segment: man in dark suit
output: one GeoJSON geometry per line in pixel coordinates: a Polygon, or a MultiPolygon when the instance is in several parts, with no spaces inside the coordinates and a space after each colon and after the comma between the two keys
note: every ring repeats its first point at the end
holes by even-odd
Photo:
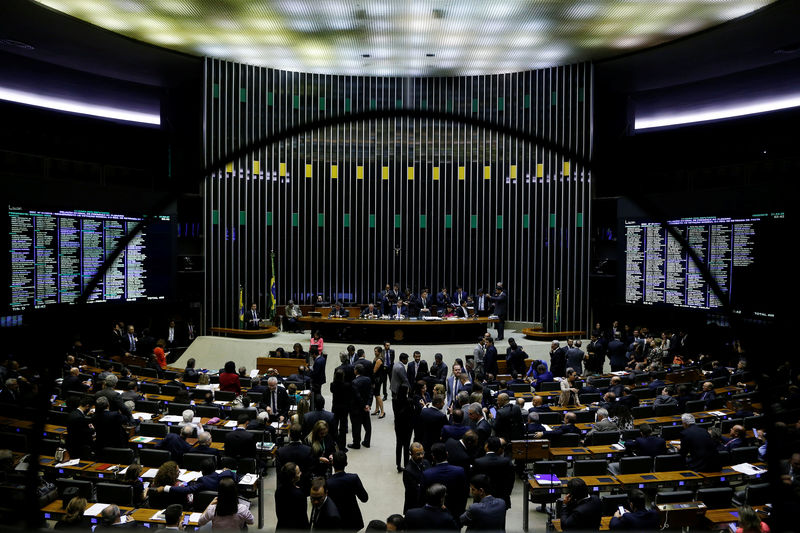
{"type": "Polygon", "coordinates": [[[67,419],[67,434],[65,440],[66,447],[71,458],[87,458],[91,457],[94,429],[91,423],[91,419],[86,416],[94,402],[94,398],[89,395],[84,395],[80,398],[78,407],[70,413],[67,419]]]}
{"type": "Polygon", "coordinates": [[[103,397],[98,397],[95,402],[95,414],[91,421],[96,433],[95,440],[95,450],[98,454],[106,447],[119,448],[127,446],[127,433],[124,427],[126,420],[118,411],[109,410],[109,404],[107,398],[103,397]]]}
{"type": "Polygon", "coordinates": [[[77,367],[73,367],[69,369],[69,374],[63,379],[61,387],[61,396],[66,397],[66,392],[70,391],[84,393],[88,392],[89,382],[83,380],[80,376],[80,369],[77,367]]]}
{"type": "Polygon", "coordinates": [[[443,382],[446,380],[448,373],[448,369],[447,365],[443,363],[443,356],[439,353],[434,354],[434,362],[431,366],[430,371],[430,379],[443,382]]]}
{"type": "Polygon", "coordinates": [[[610,366],[612,372],[617,371],[623,371],[627,365],[628,359],[626,355],[626,344],[620,340],[620,333],[618,332],[614,334],[614,338],[609,343],[607,349],[607,354],[610,366]]]}
{"type": "Polygon", "coordinates": [[[262,395],[262,404],[270,415],[270,420],[281,422],[288,416],[289,404],[289,400],[288,393],[284,387],[278,386],[278,380],[274,376],[267,379],[267,390],[262,395]]]}
{"type": "Polygon", "coordinates": [[[254,330],[259,328],[259,322],[262,318],[257,309],[257,304],[252,302],[250,310],[246,311],[244,315],[245,328],[248,329],[254,330]]]}
{"type": "Polygon", "coordinates": [[[494,419],[494,430],[496,435],[508,442],[522,438],[523,432],[522,414],[519,406],[514,402],[510,402],[509,394],[503,393],[497,395],[497,404],[496,415],[494,419]]]}
{"type": "Polygon", "coordinates": [[[702,391],[699,399],[705,402],[705,409],[709,409],[709,403],[716,399],[716,394],[714,390],[713,385],[711,381],[705,381],[702,386],[702,391]]]}
{"type": "Polygon", "coordinates": [[[450,438],[445,442],[445,446],[447,453],[447,459],[449,464],[463,468],[466,477],[469,478],[478,442],[478,438],[475,431],[469,430],[459,439],[450,438]]]}
{"type": "Polygon", "coordinates": [[[449,488],[445,501],[447,509],[456,521],[465,510],[467,495],[466,491],[467,485],[465,473],[463,468],[449,464],[447,460],[447,453],[445,445],[440,442],[432,446],[431,452],[435,465],[423,472],[424,485],[428,488],[435,484],[441,484],[449,488]]]}
{"type": "Polygon", "coordinates": [[[470,318],[470,312],[468,308],[468,301],[465,299],[460,302],[460,304],[456,305],[454,312],[456,317],[461,318],[470,318]]]}
{"type": "Polygon", "coordinates": [[[630,410],[634,408],[639,406],[640,401],[638,397],[632,393],[631,387],[625,386],[622,390],[622,396],[617,398],[617,403],[624,406],[630,410]]]}
{"type": "Polygon", "coordinates": [[[493,339],[489,337],[485,341],[486,347],[484,357],[484,371],[487,376],[490,374],[495,377],[497,376],[499,372],[497,363],[498,357],[498,352],[493,339]]]}
{"type": "Polygon", "coordinates": [[[303,433],[305,435],[309,434],[312,430],[314,426],[319,420],[323,420],[328,424],[329,434],[334,441],[338,441],[338,426],[336,423],[335,416],[332,412],[324,410],[325,404],[325,398],[321,395],[316,395],[314,403],[314,410],[306,413],[302,421],[303,433]]]}
{"type": "Polygon", "coordinates": [[[276,470],[280,471],[284,464],[291,462],[295,464],[300,468],[301,476],[299,487],[305,492],[309,489],[312,468],[315,462],[311,447],[301,442],[302,436],[302,427],[298,424],[293,424],[289,430],[289,443],[279,448],[276,455],[276,470]]]}
{"type": "Polygon", "coordinates": [[[241,414],[237,420],[238,426],[225,435],[224,446],[224,452],[226,456],[237,458],[256,458],[256,440],[254,435],[245,429],[250,420],[248,414],[241,414]]]}
{"type": "Polygon", "coordinates": [[[448,491],[445,485],[440,483],[435,483],[426,488],[425,499],[425,505],[421,507],[409,509],[405,515],[406,523],[406,528],[409,531],[420,530],[428,531],[435,530],[442,530],[459,531],[456,519],[445,505],[448,491]]]}
{"type": "Polygon", "coordinates": [[[504,336],[504,326],[507,313],[507,294],[500,285],[495,290],[495,296],[489,298],[494,304],[494,314],[498,317],[498,321],[495,325],[497,332],[497,340],[503,340],[504,336]]]}
{"type": "MultiPolygon", "coordinates": [[[[566,377],[566,347],[560,347],[559,341],[553,340],[551,344],[550,355],[550,365],[549,369],[553,377],[566,377]]],[[[537,386],[538,384],[539,380],[537,380],[537,386]]]]}
{"type": "Polygon", "coordinates": [[[433,445],[439,442],[443,427],[447,424],[447,416],[441,412],[444,402],[441,396],[435,395],[432,402],[432,407],[426,407],[422,409],[417,419],[417,425],[415,429],[415,440],[423,445],[424,449],[429,453],[433,445]]]}
{"type": "Polygon", "coordinates": [[[390,306],[390,317],[393,319],[405,319],[408,315],[408,308],[406,304],[399,298],[394,304],[390,306]]]}
{"type": "Polygon", "coordinates": [[[737,425],[732,426],[730,433],[731,437],[722,445],[721,450],[730,451],[736,448],[742,447],[747,445],[746,431],[743,425],[737,425]]]}
{"type": "Polygon", "coordinates": [[[621,514],[618,509],[614,514],[609,524],[609,530],[654,531],[659,530],[660,522],[659,512],[654,509],[647,510],[646,505],[646,497],[643,491],[636,489],[631,489],[628,499],[630,508],[621,514]]]}
{"type": "Polygon", "coordinates": [[[574,412],[565,412],[563,421],[564,423],[553,430],[545,432],[542,434],[534,434],[535,438],[549,438],[555,435],[568,434],[568,433],[581,435],[580,429],[575,424],[577,418],[574,412]]]}
{"type": "Polygon", "coordinates": [[[121,342],[121,346],[122,350],[126,353],[135,354],[140,351],[138,346],[139,340],[136,333],[133,325],[129,325],[127,331],[123,336],[121,342]]]}
{"type": "Polygon", "coordinates": [[[158,487],[152,490],[176,494],[187,494],[205,491],[210,491],[217,492],[221,479],[229,477],[236,482],[237,478],[236,474],[230,469],[223,467],[220,473],[216,472],[216,464],[213,458],[209,458],[202,461],[201,468],[202,477],[185,485],[168,486],[158,487]]]}
{"type": "Polygon", "coordinates": [[[168,433],[156,448],[169,451],[171,460],[181,464],[183,453],[189,453],[192,449],[192,445],[187,442],[186,439],[191,438],[194,433],[194,429],[192,425],[182,426],[180,434],[168,433]]]}
{"type": "Polygon", "coordinates": [[[493,429],[484,415],[483,409],[480,403],[473,402],[466,408],[468,416],[470,420],[470,424],[474,429],[478,437],[478,454],[482,456],[484,445],[491,435],[493,429]]]}
{"type": "Polygon", "coordinates": [[[526,437],[533,437],[536,433],[544,434],[546,429],[539,421],[539,413],[535,411],[531,410],[528,414],[528,421],[525,427],[525,433],[526,437]]]}
{"type": "Polygon", "coordinates": [[[348,311],[343,308],[341,303],[337,301],[334,305],[329,314],[327,318],[347,318],[349,315],[348,311]]]}
{"type": "Polygon", "coordinates": [[[409,383],[413,384],[420,380],[424,380],[429,374],[428,365],[427,361],[421,359],[421,353],[418,351],[413,351],[413,360],[408,364],[406,369],[409,383]]]}
{"type": "MultiPolygon", "coordinates": [[[[326,366],[326,358],[323,354],[319,354],[315,357],[311,373],[312,388],[315,394],[321,394],[321,388],[326,382],[325,368],[326,366]]],[[[313,351],[316,347],[312,345],[311,350],[313,351]]]]}
{"type": "Polygon", "coordinates": [[[688,469],[700,472],[711,472],[721,470],[720,458],[717,449],[717,445],[705,429],[695,425],[695,421],[694,416],[689,413],[684,413],[681,418],[682,423],[684,430],[681,434],[680,454],[687,460],[687,465],[688,469]]]}
{"type": "Polygon", "coordinates": [[[354,369],[355,377],[352,384],[352,404],[350,416],[351,420],[353,443],[346,447],[353,449],[358,449],[363,445],[369,448],[371,439],[371,426],[370,413],[373,395],[371,380],[362,374],[363,368],[360,364],[356,364],[354,369]],[[365,431],[364,440],[361,442],[361,429],[363,425],[365,431]]]}
{"type": "Polygon", "coordinates": [[[378,318],[381,314],[381,312],[374,304],[370,302],[366,308],[361,311],[360,318],[365,319],[371,319],[378,318]]]}
{"type": "Polygon", "coordinates": [[[503,499],[494,496],[492,485],[488,476],[483,474],[475,474],[470,480],[470,492],[474,502],[460,517],[460,524],[467,527],[467,532],[480,531],[487,531],[500,532],[505,531],[507,504],[503,499]]]}
{"type": "Polygon", "coordinates": [[[191,449],[190,453],[200,453],[219,458],[221,450],[211,447],[212,441],[212,437],[210,433],[203,431],[198,433],[196,446],[191,449]]]}
{"type": "Polygon", "coordinates": [[[464,412],[460,409],[454,409],[451,414],[450,423],[442,427],[441,436],[441,440],[444,442],[451,438],[458,440],[469,430],[468,426],[464,424],[464,412]]]}
{"type": "Polygon", "coordinates": [[[490,481],[490,493],[505,502],[506,508],[511,508],[511,503],[510,496],[513,489],[515,478],[514,466],[511,459],[501,454],[502,443],[500,438],[496,437],[490,437],[485,446],[486,454],[482,457],[475,459],[475,464],[472,472],[474,475],[481,474],[486,475],[490,481]]]}
{"type": "Polygon", "coordinates": [[[658,455],[668,454],[665,440],[659,436],[652,435],[652,429],[650,425],[646,423],[643,423],[639,425],[641,436],[636,438],[634,443],[634,447],[637,455],[654,457],[658,455]]]}
{"type": "Polygon", "coordinates": [[[115,387],[117,386],[118,380],[117,376],[113,374],[110,374],[105,377],[103,389],[94,394],[96,398],[102,397],[106,397],[109,402],[110,409],[120,412],[128,421],[132,421],[132,412],[124,405],[124,401],[120,393],[116,392],[115,387]]]}
{"type": "Polygon", "coordinates": [[[597,496],[590,495],[586,483],[580,478],[571,478],[567,485],[567,495],[563,498],[564,503],[561,516],[561,526],[563,531],[573,530],[584,531],[599,530],[602,516],[602,504],[597,496]]]}
{"type": "Polygon", "coordinates": [[[325,478],[316,478],[311,482],[310,495],[310,499],[312,506],[310,521],[312,531],[327,530],[338,530],[342,528],[342,517],[336,505],[332,499],[328,497],[328,490],[325,478]]]}
{"type": "Polygon", "coordinates": [[[199,380],[199,372],[195,368],[196,363],[194,357],[187,360],[183,375],[182,380],[187,383],[197,383],[199,380]]]}
{"type": "Polygon", "coordinates": [[[345,473],[345,468],[347,464],[347,454],[341,450],[333,453],[333,466],[334,474],[327,479],[328,497],[334,501],[342,519],[340,528],[345,531],[357,531],[365,527],[357,499],[364,503],[368,502],[368,495],[358,475],[345,473]]]}
{"type": "Polygon", "coordinates": [[[566,360],[567,368],[573,368],[580,376],[583,372],[582,371],[585,354],[581,349],[581,341],[569,339],[568,342],[568,346],[566,352],[566,360]]]}
{"type": "Polygon", "coordinates": [[[430,463],[424,458],[425,451],[421,443],[415,442],[410,445],[410,460],[403,471],[404,501],[403,513],[405,513],[410,509],[424,506],[423,493],[423,472],[430,467],[430,463]]]}

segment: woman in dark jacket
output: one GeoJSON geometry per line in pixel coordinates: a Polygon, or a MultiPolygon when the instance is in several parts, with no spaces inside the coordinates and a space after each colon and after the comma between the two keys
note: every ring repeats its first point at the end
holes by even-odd
{"type": "Polygon", "coordinates": [[[399,387],[397,397],[391,401],[394,413],[394,425],[396,440],[396,466],[398,472],[403,472],[403,468],[408,465],[409,455],[409,448],[414,424],[415,404],[414,399],[408,396],[408,387],[404,384],[399,387]],[[401,454],[403,463],[401,468],[401,454]]]}
{"type": "Polygon", "coordinates": [[[352,391],[351,384],[345,381],[345,372],[343,368],[339,367],[334,372],[333,380],[331,383],[330,388],[332,395],[332,403],[331,410],[334,415],[334,422],[338,430],[338,439],[337,446],[344,451],[348,432],[348,418],[350,407],[352,400],[352,391]]]}
{"type": "Polygon", "coordinates": [[[299,487],[301,472],[300,467],[291,461],[283,465],[278,473],[278,486],[275,492],[275,506],[277,518],[276,531],[307,531],[310,526],[307,514],[307,496],[299,487]]]}

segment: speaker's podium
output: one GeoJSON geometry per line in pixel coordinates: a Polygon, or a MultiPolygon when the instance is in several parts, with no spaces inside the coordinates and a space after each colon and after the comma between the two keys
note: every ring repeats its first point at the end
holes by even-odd
{"type": "Polygon", "coordinates": [[[548,459],[550,452],[550,441],[546,439],[537,439],[533,440],[511,440],[512,452],[512,460],[527,463],[542,459],[548,459]]]}

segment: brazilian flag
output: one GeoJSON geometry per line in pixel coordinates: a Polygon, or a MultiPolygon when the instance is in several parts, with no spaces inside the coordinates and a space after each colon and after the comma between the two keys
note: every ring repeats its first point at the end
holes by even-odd
{"type": "Polygon", "coordinates": [[[274,251],[270,251],[271,261],[271,276],[270,283],[269,306],[269,318],[274,319],[276,312],[277,291],[275,275],[275,255],[274,251]]]}
{"type": "Polygon", "coordinates": [[[240,284],[239,291],[239,307],[238,311],[239,319],[239,327],[242,328],[244,327],[244,315],[245,311],[244,307],[243,288],[240,284]]]}

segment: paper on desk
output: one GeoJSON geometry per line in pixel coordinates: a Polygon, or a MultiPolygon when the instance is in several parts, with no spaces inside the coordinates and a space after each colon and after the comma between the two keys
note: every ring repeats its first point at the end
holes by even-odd
{"type": "Polygon", "coordinates": [[[258,375],[258,369],[256,368],[257,369],[252,369],[250,373],[250,377],[253,378],[257,377],[258,375]]]}
{"type": "Polygon", "coordinates": [[[133,418],[140,420],[151,420],[152,418],[152,413],[138,412],[136,412],[132,414],[133,418]]]}
{"type": "Polygon", "coordinates": [[[132,442],[141,443],[147,443],[151,442],[156,439],[154,438],[156,437],[142,436],[138,436],[134,438],[133,437],[132,442]]]}
{"type": "Polygon", "coordinates": [[[545,429],[547,431],[552,431],[552,428],[548,425],[542,424],[542,425],[545,429]]]}
{"type": "Polygon", "coordinates": [[[720,411],[708,411],[708,414],[715,416],[721,416],[719,417],[726,416],[726,414],[720,411]]]}
{"type": "Polygon", "coordinates": [[[246,485],[252,485],[257,479],[257,475],[252,473],[248,473],[240,479],[239,484],[246,485]]]}
{"type": "Polygon", "coordinates": [[[202,473],[194,471],[189,471],[179,475],[178,479],[183,482],[190,482],[202,477],[202,473]]]}
{"type": "Polygon", "coordinates": [[[224,425],[224,427],[237,427],[238,424],[237,421],[233,420],[229,421],[227,421],[224,425]]]}
{"type": "Polygon", "coordinates": [[[133,520],[133,519],[126,515],[122,515],[118,518],[120,518],[120,522],[119,523],[123,524],[129,521],[129,520],[133,520]]]}
{"type": "Polygon", "coordinates": [[[270,426],[276,428],[276,429],[279,428],[279,422],[275,421],[275,422],[270,423],[270,426]]]}
{"type": "Polygon", "coordinates": [[[189,522],[194,523],[198,522],[202,515],[202,513],[191,513],[189,518],[189,522]]]}
{"type": "Polygon", "coordinates": [[[96,503],[91,506],[84,511],[84,516],[88,516],[93,517],[99,515],[104,509],[110,505],[105,503],[96,503]]]}
{"type": "Polygon", "coordinates": [[[81,462],[79,458],[78,459],[74,459],[64,462],[55,465],[56,468],[59,468],[73,466],[77,465],[81,462]]]}
{"type": "Polygon", "coordinates": [[[153,478],[156,476],[158,469],[154,468],[149,468],[148,470],[142,473],[141,478],[144,479],[153,478]]]}
{"type": "Polygon", "coordinates": [[[209,384],[207,385],[197,385],[195,386],[195,390],[211,390],[211,385],[209,384]]]}
{"type": "Polygon", "coordinates": [[[736,465],[732,465],[731,468],[736,471],[742,473],[746,475],[754,475],[766,472],[766,470],[748,463],[741,463],[736,465]]]}
{"type": "Polygon", "coordinates": [[[626,448],[618,443],[614,443],[616,444],[612,444],[611,447],[616,450],[623,450],[626,448]]]}
{"type": "Polygon", "coordinates": [[[628,374],[630,372],[624,371],[614,371],[609,373],[616,376],[624,376],[628,374]]]}
{"type": "Polygon", "coordinates": [[[194,424],[200,424],[201,420],[201,417],[193,417],[192,422],[194,424]]]}
{"type": "Polygon", "coordinates": [[[226,405],[231,402],[225,401],[218,401],[216,400],[212,402],[217,405],[226,405]]]}
{"type": "Polygon", "coordinates": [[[300,395],[307,396],[311,394],[311,390],[303,390],[300,395]]]}
{"type": "Polygon", "coordinates": [[[127,466],[121,470],[120,470],[116,473],[119,475],[124,475],[127,471],[129,467],[127,466]]]}
{"type": "Polygon", "coordinates": [[[166,422],[182,422],[183,420],[182,416],[178,415],[165,415],[161,417],[161,421],[166,422]]]}
{"type": "Polygon", "coordinates": [[[165,510],[160,510],[155,513],[150,519],[150,520],[155,521],[163,521],[166,519],[165,518],[164,514],[165,510]]]}

